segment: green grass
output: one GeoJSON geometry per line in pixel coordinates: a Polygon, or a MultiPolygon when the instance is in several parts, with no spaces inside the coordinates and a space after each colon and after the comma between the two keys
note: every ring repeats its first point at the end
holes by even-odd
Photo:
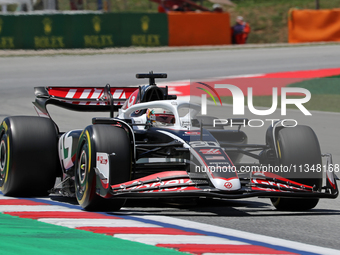
{"type": "Polygon", "coordinates": [[[172,249],[158,247],[137,242],[129,241],[102,234],[98,234],[86,231],[75,229],[49,224],[35,220],[16,217],[0,213],[0,223],[1,229],[0,236],[1,254],[16,255],[70,255],[77,254],[85,255],[100,254],[131,255],[139,254],[152,255],[157,254],[168,255],[183,255],[185,254],[172,249]]]}
{"type": "Polygon", "coordinates": [[[288,85],[288,87],[296,87],[308,89],[312,94],[313,95],[321,94],[340,95],[340,75],[336,76],[334,76],[330,77],[320,78],[309,80],[307,80],[300,82],[288,85]]]}
{"type": "MultiPolygon", "coordinates": [[[[297,87],[304,88],[310,91],[312,95],[310,101],[304,104],[305,108],[309,110],[325,111],[332,112],[340,112],[340,75],[324,78],[320,78],[308,80],[303,81],[298,83],[290,84],[289,87],[297,87]]],[[[272,104],[272,96],[255,96],[253,99],[254,106],[271,108],[272,104]]],[[[233,103],[232,97],[222,97],[222,102],[229,104],[233,103]]],[[[281,108],[281,96],[278,96],[278,108],[281,108]]],[[[287,105],[287,108],[294,109],[299,109],[294,105],[287,105]]],[[[299,96],[288,96],[288,98],[299,98],[299,96]]],[[[247,98],[245,98],[245,103],[247,102],[247,98]]]]}

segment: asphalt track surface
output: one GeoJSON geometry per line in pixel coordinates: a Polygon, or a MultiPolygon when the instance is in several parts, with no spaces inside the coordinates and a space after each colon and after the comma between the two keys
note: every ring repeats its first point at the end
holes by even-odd
{"type": "MultiPolygon", "coordinates": [[[[34,98],[33,86],[74,85],[90,86],[97,85],[102,86],[109,82],[112,86],[135,85],[143,82],[134,78],[135,73],[152,71],[159,72],[167,72],[170,81],[186,79],[203,79],[211,77],[303,70],[330,68],[340,67],[340,46],[336,45],[323,46],[293,47],[283,48],[205,51],[199,52],[195,51],[160,53],[134,54],[121,54],[70,56],[16,57],[0,58],[0,118],[12,115],[36,115],[31,104],[34,98]]],[[[196,202],[186,201],[182,203],[171,201],[162,202],[144,201],[135,204],[130,202],[121,213],[140,215],[149,214],[169,216],[276,237],[294,241],[326,247],[340,249],[340,200],[322,200],[315,209],[308,212],[276,212],[267,199],[254,199],[214,201],[204,200],[196,202]]],[[[340,114],[312,112],[312,117],[305,117],[298,111],[289,111],[287,117],[297,119],[300,123],[312,126],[318,136],[323,152],[332,152],[334,159],[334,163],[340,163],[339,137],[340,114]]],[[[80,116],[63,110],[58,112],[52,109],[56,122],[60,124],[63,130],[74,128],[82,128],[90,123],[92,115],[80,116]]],[[[246,128],[250,143],[263,143],[265,129],[252,129],[246,128]]],[[[232,110],[227,108],[223,111],[219,111],[215,113],[220,116],[228,115],[232,110]]]]}

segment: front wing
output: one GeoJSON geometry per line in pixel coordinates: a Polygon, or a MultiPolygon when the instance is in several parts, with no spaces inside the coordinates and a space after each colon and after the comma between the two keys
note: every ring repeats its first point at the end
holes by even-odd
{"type": "MultiPolygon", "coordinates": [[[[185,171],[167,171],[154,174],[141,178],[120,184],[114,185],[110,185],[102,175],[100,175],[100,171],[96,169],[97,174],[96,185],[97,194],[105,198],[165,198],[188,197],[211,197],[231,199],[238,199],[250,197],[270,197],[305,198],[336,198],[338,195],[338,188],[336,183],[337,177],[329,166],[326,171],[326,185],[321,188],[321,190],[317,190],[313,187],[289,180],[272,173],[264,172],[257,172],[251,173],[250,178],[246,180],[241,180],[242,185],[241,189],[230,191],[221,190],[213,187],[208,179],[196,175],[185,171]]],[[[332,159],[330,154],[327,154],[327,165],[332,166],[332,159]]]]}

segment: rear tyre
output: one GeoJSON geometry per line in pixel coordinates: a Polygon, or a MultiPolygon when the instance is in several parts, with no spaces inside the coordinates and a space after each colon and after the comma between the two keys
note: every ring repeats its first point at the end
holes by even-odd
{"type": "Polygon", "coordinates": [[[57,131],[55,125],[50,119],[38,117],[22,116],[10,117],[4,119],[0,126],[0,188],[3,194],[10,196],[20,196],[24,197],[33,196],[43,196],[48,194],[48,190],[52,189],[59,169],[57,145],[57,131]]]}
{"type": "Polygon", "coordinates": [[[96,156],[97,152],[110,154],[114,153],[115,155],[114,160],[110,162],[110,173],[111,185],[125,182],[130,180],[131,166],[131,150],[130,141],[127,132],[121,128],[108,125],[93,125],[86,128],[80,137],[79,142],[75,172],[75,185],[76,195],[78,202],[85,210],[92,211],[114,211],[118,210],[124,205],[125,201],[124,199],[105,199],[96,194],[96,179],[97,177],[95,172],[96,162],[96,156]]]}
{"type": "MultiPolygon", "coordinates": [[[[298,167],[301,165],[306,169],[316,168],[317,165],[321,166],[322,163],[320,146],[317,138],[313,130],[307,126],[298,126],[294,127],[282,128],[278,133],[277,141],[278,151],[280,163],[284,166],[294,166],[298,167]]],[[[305,199],[285,198],[271,198],[271,202],[278,210],[287,211],[299,211],[313,209],[317,204],[320,199],[314,198],[310,199],[304,198],[305,199]]],[[[304,184],[311,186],[315,186],[318,191],[322,185],[322,171],[306,171],[294,173],[288,173],[287,175],[281,174],[285,178],[304,184]]]]}

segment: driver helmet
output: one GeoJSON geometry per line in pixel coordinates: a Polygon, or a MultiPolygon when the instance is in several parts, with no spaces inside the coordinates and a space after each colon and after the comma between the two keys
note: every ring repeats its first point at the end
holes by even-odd
{"type": "Polygon", "coordinates": [[[175,118],[174,114],[170,111],[160,108],[156,108],[152,109],[147,109],[146,113],[147,123],[149,123],[153,125],[162,126],[166,126],[173,125],[175,122],[175,118]]]}

